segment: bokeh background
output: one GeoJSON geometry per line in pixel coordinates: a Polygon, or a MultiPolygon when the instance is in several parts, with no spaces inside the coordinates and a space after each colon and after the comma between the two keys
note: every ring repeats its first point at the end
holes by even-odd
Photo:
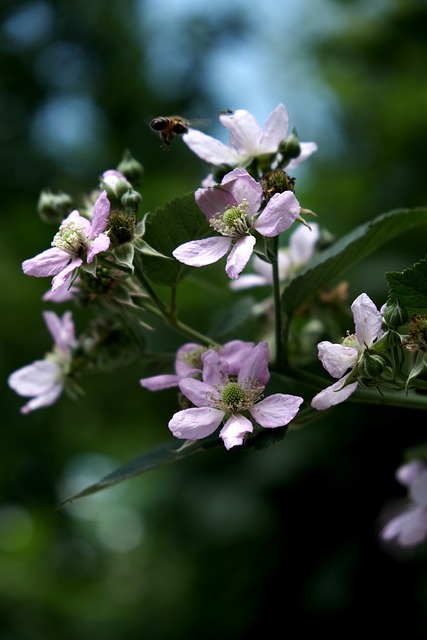
{"type": "MultiPolygon", "coordinates": [[[[85,381],[86,396],[78,403],[64,397],[53,407],[22,417],[18,411],[23,402],[7,386],[8,373],[42,356],[52,345],[41,315],[47,282],[23,276],[20,263],[47,247],[55,230],[38,219],[35,206],[43,188],[79,194],[92,189],[102,171],[116,166],[127,148],[144,166],[142,211],[148,211],[197,187],[207,170],[180,140],[166,153],[148,125],[153,116],[175,113],[212,120],[207,132],[228,141],[216,118],[220,109],[247,108],[263,123],[273,108],[283,101],[302,141],[316,140],[320,150],[295,172],[299,201],[317,213],[320,223],[338,237],[387,210],[426,205],[427,91],[427,4],[420,0],[263,0],[262,4],[235,0],[207,3],[202,0],[36,0],[32,2],[3,0],[0,9],[0,138],[2,339],[0,363],[2,384],[0,446],[0,640],[82,639],[115,640],[190,638],[245,638],[254,635],[324,633],[342,636],[350,633],[427,633],[427,558],[424,546],[403,554],[378,543],[384,508],[405,495],[393,477],[407,450],[424,442],[425,413],[367,406],[345,405],[262,452],[216,450],[152,472],[58,510],[59,500],[105,475],[126,460],[170,438],[166,425],[177,400],[173,389],[155,397],[137,384],[145,365],[139,362],[112,375],[90,376],[85,381]]],[[[384,271],[404,269],[425,255],[425,234],[401,237],[346,274],[351,300],[364,290],[380,306],[387,295],[384,271]]],[[[161,330],[153,340],[158,347],[177,348],[181,339],[161,330]]],[[[198,313],[191,291],[186,291],[184,314],[198,313]]],[[[208,307],[197,320],[206,327],[216,310],[208,307]]]]}

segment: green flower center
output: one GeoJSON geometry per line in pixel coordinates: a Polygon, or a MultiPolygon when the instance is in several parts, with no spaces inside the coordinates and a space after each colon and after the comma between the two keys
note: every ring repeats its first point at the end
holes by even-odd
{"type": "Polygon", "coordinates": [[[246,395],[244,390],[241,385],[236,382],[230,382],[225,385],[222,391],[221,398],[222,401],[229,411],[233,412],[238,411],[245,405],[246,395]]]}
{"type": "Polygon", "coordinates": [[[209,221],[211,227],[224,236],[236,238],[247,235],[251,227],[251,223],[248,217],[249,202],[244,198],[240,204],[228,207],[225,211],[216,213],[209,221]]]}

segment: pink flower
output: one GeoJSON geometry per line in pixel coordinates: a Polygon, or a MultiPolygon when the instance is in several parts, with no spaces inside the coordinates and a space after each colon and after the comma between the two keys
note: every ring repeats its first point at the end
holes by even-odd
{"type": "Polygon", "coordinates": [[[336,383],[323,390],[312,399],[311,406],[318,410],[323,410],[345,401],[357,389],[358,381],[346,384],[347,380],[363,357],[365,350],[370,348],[383,333],[382,328],[382,315],[367,294],[361,293],[351,306],[355,325],[355,334],[349,335],[343,340],[342,344],[334,344],[328,341],[318,343],[318,354],[324,368],[334,377],[339,379],[336,383]]]}
{"type": "MultiPolygon", "coordinates": [[[[288,135],[289,125],[289,118],[287,110],[283,104],[279,104],[268,117],[265,127],[261,127],[254,116],[247,110],[239,109],[229,114],[221,114],[219,118],[221,122],[230,132],[230,147],[196,129],[190,129],[188,133],[183,136],[183,140],[195,154],[211,165],[228,165],[232,167],[247,165],[250,160],[256,157],[278,153],[280,145],[288,135]]],[[[291,169],[297,166],[318,149],[314,142],[300,142],[300,155],[289,162],[286,168],[291,169]]]]}
{"type": "Polygon", "coordinates": [[[252,230],[267,238],[275,237],[289,228],[300,214],[300,205],[293,192],[289,191],[276,194],[269,200],[265,208],[258,215],[264,196],[262,187],[246,170],[237,168],[224,176],[220,186],[197,189],[195,196],[197,203],[211,226],[222,235],[185,243],[174,250],[173,254],[176,259],[190,266],[199,267],[214,263],[224,256],[230,251],[226,264],[226,273],[232,279],[237,279],[251,257],[256,241],[255,237],[250,234],[252,230]]]}
{"type": "MultiPolygon", "coordinates": [[[[196,343],[187,343],[178,349],[175,359],[175,374],[165,374],[144,378],[140,380],[140,385],[152,391],[156,391],[178,386],[179,382],[184,378],[189,377],[194,377],[202,373],[202,355],[208,348],[196,343]]],[[[239,340],[234,340],[227,343],[218,351],[220,358],[228,363],[230,374],[236,375],[255,344],[251,342],[246,342],[239,340]]]]}
{"type": "Polygon", "coordinates": [[[94,206],[92,222],[82,217],[76,209],[61,223],[59,230],[52,242],[52,247],[30,259],[23,262],[22,267],[25,274],[37,277],[44,277],[55,276],[52,281],[52,291],[71,283],[73,275],[79,267],[85,263],[85,268],[93,273],[96,269],[95,257],[98,253],[108,250],[110,243],[110,239],[104,231],[107,225],[110,209],[110,205],[105,189],[98,198],[94,206]]]}
{"type": "Polygon", "coordinates": [[[387,525],[381,531],[380,536],[383,540],[388,541],[397,538],[398,543],[403,546],[410,546],[415,545],[423,541],[427,536],[427,465],[423,462],[419,460],[414,460],[409,463],[399,468],[396,473],[396,478],[401,484],[409,489],[411,503],[408,509],[399,515],[389,521],[387,525]]]}
{"type": "Polygon", "coordinates": [[[64,387],[65,379],[72,361],[72,350],[76,343],[74,325],[71,312],[65,312],[62,319],[53,312],[46,311],[43,314],[46,325],[54,341],[53,350],[47,354],[44,360],[38,360],[16,371],[9,376],[8,381],[9,385],[18,395],[33,398],[21,408],[21,413],[26,414],[36,409],[52,405],[62,393],[64,387]]]}
{"type": "Polygon", "coordinates": [[[274,428],[287,425],[296,415],[303,400],[301,397],[282,394],[275,394],[261,400],[262,394],[270,376],[268,368],[269,350],[267,342],[261,342],[254,346],[249,355],[241,367],[237,377],[230,374],[227,364],[215,351],[209,350],[203,354],[203,381],[187,377],[180,381],[179,386],[182,392],[195,407],[177,412],[169,422],[169,428],[175,437],[192,440],[202,439],[210,435],[225,421],[219,435],[223,439],[226,449],[243,444],[245,435],[253,431],[253,422],[243,414],[248,412],[256,423],[265,428],[274,428]]]}

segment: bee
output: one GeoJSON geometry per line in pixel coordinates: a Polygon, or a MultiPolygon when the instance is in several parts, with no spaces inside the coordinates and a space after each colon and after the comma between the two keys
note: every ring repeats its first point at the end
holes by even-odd
{"type": "Polygon", "coordinates": [[[171,116],[161,116],[153,119],[150,124],[151,129],[159,133],[160,138],[163,143],[163,148],[168,149],[170,146],[173,139],[178,136],[188,133],[189,128],[193,125],[201,124],[207,121],[197,120],[190,120],[178,115],[173,115],[171,116]]]}

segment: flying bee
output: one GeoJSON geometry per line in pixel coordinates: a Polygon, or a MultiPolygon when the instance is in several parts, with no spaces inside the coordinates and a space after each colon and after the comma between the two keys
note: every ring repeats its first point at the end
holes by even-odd
{"type": "Polygon", "coordinates": [[[187,119],[177,115],[171,116],[161,116],[153,119],[150,124],[151,129],[159,133],[160,138],[163,143],[162,147],[166,149],[170,147],[173,138],[188,133],[189,128],[194,125],[204,124],[209,121],[203,120],[187,119]]]}

